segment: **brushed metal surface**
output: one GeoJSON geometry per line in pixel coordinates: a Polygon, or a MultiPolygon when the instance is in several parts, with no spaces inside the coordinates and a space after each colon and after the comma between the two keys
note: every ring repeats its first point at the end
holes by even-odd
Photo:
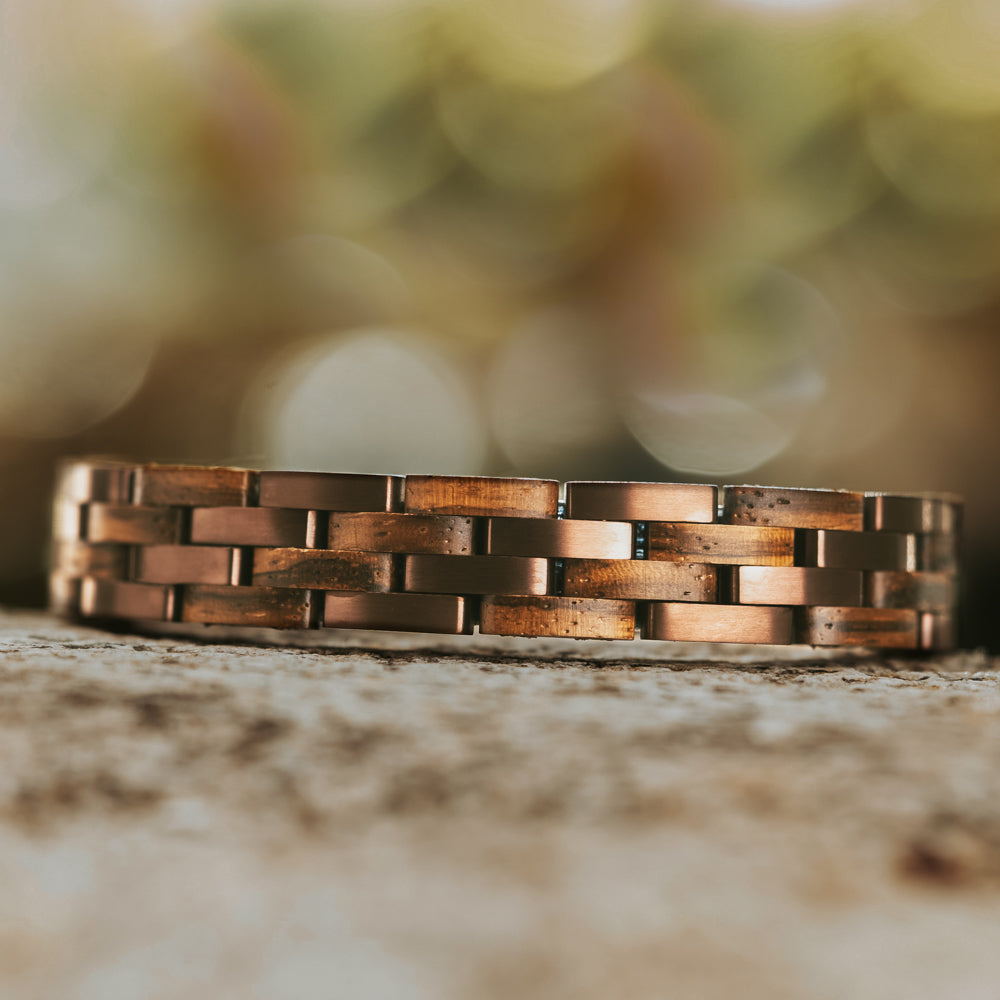
{"type": "Polygon", "coordinates": [[[132,578],[140,582],[167,584],[201,583],[212,584],[235,584],[239,583],[240,551],[231,547],[218,547],[183,545],[140,546],[134,550],[132,578]]]}
{"type": "Polygon", "coordinates": [[[490,518],[486,527],[486,552],[492,555],[531,556],[550,558],[574,558],[620,560],[630,560],[633,554],[633,526],[628,522],[530,518],[490,518]]]}
{"type": "Polygon", "coordinates": [[[344,512],[373,511],[389,511],[401,508],[403,477],[378,475],[284,471],[261,471],[258,480],[258,506],[297,509],[309,509],[344,512]]]}
{"type": "Polygon", "coordinates": [[[93,503],[82,508],[84,512],[85,540],[91,543],[116,543],[140,545],[157,544],[175,544],[181,542],[182,526],[182,512],[175,508],[93,503]]]}
{"type": "Polygon", "coordinates": [[[866,574],[865,583],[865,604],[880,608],[913,608],[921,612],[945,612],[957,605],[958,583],[953,574],[942,572],[915,572],[877,571],[866,574]]]}
{"type": "Polygon", "coordinates": [[[717,518],[718,488],[712,485],[609,481],[573,481],[566,484],[567,516],[571,518],[640,521],[713,522],[717,518]]]}
{"type": "Polygon", "coordinates": [[[855,570],[800,567],[767,567],[739,566],[732,569],[732,598],[735,603],[767,605],[795,605],[860,606],[863,602],[863,574],[855,570]]]}
{"type": "Polygon", "coordinates": [[[917,533],[956,532],[960,529],[962,514],[962,503],[959,498],[948,495],[865,494],[865,526],[870,530],[917,533]]]}
{"type": "Polygon", "coordinates": [[[549,563],[546,559],[481,555],[466,556],[448,555],[411,555],[404,558],[404,591],[477,595],[496,594],[519,595],[540,595],[547,593],[549,580],[549,563]]]}
{"type": "Polygon", "coordinates": [[[656,603],[649,604],[647,621],[643,634],[644,638],[677,641],[742,643],[751,644],[789,644],[793,638],[792,626],[793,622],[792,609],[788,607],[745,606],[690,603],[656,603]]]}
{"type": "Polygon", "coordinates": [[[206,507],[194,509],[191,513],[190,540],[193,544],[231,545],[273,547],[309,547],[310,511],[270,508],[206,507]]]}
{"type": "Polygon", "coordinates": [[[469,634],[474,629],[470,602],[463,596],[413,593],[327,593],[325,597],[324,624],[327,628],[364,629],[445,634],[469,634]]]}
{"type": "Polygon", "coordinates": [[[101,579],[86,577],[81,580],[79,590],[80,614],[85,617],[171,621],[175,615],[175,588],[169,586],[101,579]]]}
{"type": "Polygon", "coordinates": [[[799,553],[798,564],[806,566],[866,570],[916,570],[918,557],[917,536],[913,534],[873,531],[850,531],[820,529],[798,531],[797,548],[799,553]]]}

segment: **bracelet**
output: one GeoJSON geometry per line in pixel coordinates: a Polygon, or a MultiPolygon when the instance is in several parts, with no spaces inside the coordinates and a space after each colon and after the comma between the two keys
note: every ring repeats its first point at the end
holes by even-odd
{"type": "Polygon", "coordinates": [[[365,629],[558,637],[665,640],[942,650],[955,647],[961,501],[952,495],[863,493],[835,490],[638,482],[568,482],[532,479],[412,475],[408,477],[124,463],[102,460],[71,460],[59,470],[54,507],[51,604],[59,613],[78,619],[198,623],[292,629],[365,629]]]}

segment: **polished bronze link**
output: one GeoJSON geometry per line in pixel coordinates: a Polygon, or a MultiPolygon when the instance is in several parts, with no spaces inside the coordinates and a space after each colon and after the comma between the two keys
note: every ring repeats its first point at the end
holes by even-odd
{"type": "Polygon", "coordinates": [[[311,511],[273,508],[205,507],[191,510],[190,542],[194,544],[205,544],[274,547],[309,547],[310,532],[315,532],[315,519],[311,511]]]}
{"type": "Polygon", "coordinates": [[[878,571],[865,574],[865,604],[878,608],[913,608],[922,612],[946,612],[957,604],[957,581],[953,575],[945,572],[917,572],[878,571]]]}
{"type": "Polygon", "coordinates": [[[796,641],[815,646],[856,646],[878,648],[915,649],[919,647],[919,623],[918,612],[912,609],[873,608],[867,607],[829,607],[814,606],[795,609],[796,641]]]}
{"type": "Polygon", "coordinates": [[[407,555],[404,564],[404,591],[478,595],[494,594],[507,595],[542,595],[548,591],[549,565],[547,559],[481,555],[464,556],[442,555],[407,555]]]}
{"type": "Polygon", "coordinates": [[[486,552],[493,555],[622,560],[629,560],[633,554],[633,526],[627,522],[529,518],[492,518],[487,521],[486,536],[486,552]]]}
{"type": "Polygon", "coordinates": [[[239,583],[241,556],[240,550],[234,548],[185,545],[154,545],[137,547],[134,551],[132,578],[141,582],[165,584],[226,584],[235,585],[239,583]]]}
{"type": "Polygon", "coordinates": [[[97,503],[92,503],[85,507],[86,540],[91,543],[116,543],[142,545],[175,544],[180,542],[182,531],[182,515],[180,510],[167,507],[150,507],[97,503]]]}
{"type": "Polygon", "coordinates": [[[800,564],[805,566],[865,570],[915,570],[917,563],[917,537],[912,534],[870,531],[839,531],[820,529],[798,531],[801,554],[800,564]]]}
{"type": "Polygon", "coordinates": [[[867,494],[865,500],[865,527],[870,530],[923,534],[936,533],[956,533],[960,528],[962,505],[958,497],[946,496],[867,494]]]}
{"type": "Polygon", "coordinates": [[[724,487],[723,521],[735,524],[861,531],[864,526],[864,512],[865,498],[863,494],[845,491],[728,485],[724,487]]]}
{"type": "Polygon", "coordinates": [[[333,551],[321,549],[289,548],[258,548],[253,551],[252,582],[254,586],[299,589],[386,592],[392,588],[393,556],[387,553],[333,551]]]}
{"type": "Polygon", "coordinates": [[[712,522],[717,519],[718,489],[712,485],[628,482],[574,481],[566,484],[567,517],[596,520],[641,521],[712,522]]]}
{"type": "Polygon", "coordinates": [[[282,628],[383,629],[445,633],[496,632],[500,634],[624,638],[634,635],[636,618],[648,638],[708,642],[763,642],[937,650],[954,648],[958,610],[961,501],[947,494],[873,494],[744,486],[726,487],[720,513],[717,488],[706,484],[569,482],[564,510],[555,481],[425,476],[403,477],[134,464],[101,458],[63,462],[56,476],[49,602],[63,614],[97,620],[162,621],[282,628]]]}
{"type": "Polygon", "coordinates": [[[103,544],[93,545],[78,541],[64,541],[55,543],[53,551],[53,562],[64,575],[78,578],[86,576],[111,579],[126,579],[128,575],[130,546],[118,544],[103,544]]]}
{"type": "Polygon", "coordinates": [[[334,513],[330,516],[327,538],[327,548],[348,551],[390,552],[404,554],[444,554],[465,555],[473,553],[475,541],[475,519],[469,516],[394,513],[334,513]]]}
{"type": "Polygon", "coordinates": [[[816,605],[854,607],[863,604],[863,573],[854,570],[799,567],[769,567],[739,566],[732,569],[732,599],[735,603],[761,605],[816,605]]]}
{"type": "Polygon", "coordinates": [[[791,528],[749,526],[718,523],[714,524],[654,523],[648,525],[648,559],[731,565],[790,566],[794,564],[795,530],[791,528]]]}
{"type": "Polygon", "coordinates": [[[52,509],[52,538],[54,542],[68,542],[81,540],[85,534],[84,525],[84,518],[87,508],[74,501],[56,500],[52,509]]]}
{"type": "Polygon", "coordinates": [[[921,612],[919,619],[919,644],[921,649],[930,650],[945,650],[954,649],[957,644],[957,631],[955,619],[951,613],[921,612]]]}
{"type": "Polygon", "coordinates": [[[413,593],[326,593],[324,625],[328,628],[363,629],[445,634],[470,634],[473,630],[470,602],[463,596],[413,593]]]}
{"type": "Polygon", "coordinates": [[[184,587],[181,604],[180,621],[188,623],[238,625],[284,629],[292,628],[301,629],[310,627],[311,591],[265,587],[193,585],[184,587]]]}
{"type": "Polygon", "coordinates": [[[684,603],[650,603],[648,610],[648,619],[643,633],[645,638],[662,640],[692,642],[718,642],[748,644],[788,644],[792,642],[792,608],[786,607],[684,603]]]}
{"type": "Polygon", "coordinates": [[[174,618],[176,592],[174,587],[133,582],[127,582],[87,577],[80,580],[80,614],[84,617],[169,621],[174,618]]]}
{"type": "Polygon", "coordinates": [[[378,475],[311,472],[264,471],[259,474],[259,506],[266,507],[352,512],[369,511],[373,512],[399,510],[402,501],[403,477],[378,475]]]}
{"type": "Polygon", "coordinates": [[[96,462],[81,460],[71,460],[62,464],[57,471],[55,494],[57,499],[84,503],[88,502],[129,503],[132,498],[133,465],[114,461],[96,462]]]}
{"type": "Polygon", "coordinates": [[[568,596],[641,600],[714,602],[716,598],[716,571],[714,567],[700,564],[661,561],[568,559],[564,562],[562,593],[568,596]]]}
{"type": "Polygon", "coordinates": [[[959,564],[959,539],[956,535],[940,533],[917,535],[917,569],[924,571],[941,571],[957,573],[959,564]]]}
{"type": "Polygon", "coordinates": [[[136,504],[154,506],[213,506],[222,507],[243,506],[247,504],[252,484],[253,473],[245,469],[218,467],[203,467],[160,465],[145,465],[137,468],[134,474],[133,499],[136,504]]]}
{"type": "Polygon", "coordinates": [[[417,475],[406,477],[404,508],[407,512],[467,515],[472,516],[554,517],[558,514],[559,494],[559,483],[551,480],[479,477],[433,476],[417,475]]]}
{"type": "Polygon", "coordinates": [[[480,632],[486,634],[534,637],[565,637],[599,639],[633,639],[635,634],[635,605],[634,601],[555,596],[524,596],[492,595],[483,598],[480,611],[480,632]]]}

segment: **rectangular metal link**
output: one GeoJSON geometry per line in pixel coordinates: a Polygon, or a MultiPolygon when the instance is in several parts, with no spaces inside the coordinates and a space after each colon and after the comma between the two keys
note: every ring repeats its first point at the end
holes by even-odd
{"type": "Polygon", "coordinates": [[[715,602],[717,581],[715,568],[701,564],[638,560],[583,560],[569,559],[564,562],[562,593],[568,596],[639,600],[715,602]]]}
{"type": "Polygon", "coordinates": [[[530,518],[490,518],[486,528],[486,552],[493,555],[623,560],[629,560],[633,554],[633,526],[627,522],[530,518]]]}
{"type": "Polygon", "coordinates": [[[303,629],[310,627],[311,591],[262,587],[191,585],[183,588],[180,620],[189,623],[236,625],[282,629],[289,628],[303,629]]]}
{"type": "Polygon", "coordinates": [[[791,607],[779,607],[685,603],[650,603],[648,610],[648,617],[643,633],[643,638],[670,641],[699,642],[718,642],[748,644],[790,644],[793,634],[793,616],[791,607]]]}
{"type": "Polygon", "coordinates": [[[81,540],[85,533],[84,520],[86,508],[75,501],[58,500],[53,504],[52,515],[52,539],[57,542],[71,542],[81,540]]]}
{"type": "Polygon", "coordinates": [[[559,596],[532,597],[491,595],[483,598],[480,611],[480,633],[486,634],[534,637],[565,637],[599,639],[633,639],[635,634],[635,605],[634,601],[593,599],[559,596]]]}
{"type": "Polygon", "coordinates": [[[957,572],[959,565],[959,539],[957,535],[935,533],[917,536],[917,569],[923,571],[933,571],[957,572]]]}
{"type": "Polygon", "coordinates": [[[133,499],[136,504],[155,506],[211,506],[222,507],[245,506],[248,502],[254,474],[246,469],[219,467],[201,467],[162,465],[146,465],[136,468],[134,476],[133,499]]]}
{"type": "Polygon", "coordinates": [[[794,565],[795,529],[782,527],[765,527],[725,524],[648,523],[647,534],[650,560],[661,560],[732,565],[789,566],[794,565]]]}
{"type": "Polygon", "coordinates": [[[252,581],[254,586],[265,587],[342,591],[387,592],[392,588],[393,558],[389,553],[331,551],[322,549],[288,548],[258,548],[253,551],[252,581]]]}
{"type": "Polygon", "coordinates": [[[878,571],[865,574],[865,604],[880,608],[912,608],[922,612],[944,612],[955,606],[957,599],[957,580],[952,574],[941,572],[914,572],[878,571]]]}
{"type": "Polygon", "coordinates": [[[394,476],[309,472],[264,471],[259,474],[259,506],[271,508],[307,509],[346,512],[359,511],[393,511],[401,508],[404,477],[394,476]]]}
{"type": "Polygon", "coordinates": [[[860,607],[827,607],[813,606],[796,609],[795,641],[815,646],[854,646],[878,648],[915,649],[919,644],[919,627],[918,612],[911,609],[891,609],[860,607]]]}
{"type": "Polygon", "coordinates": [[[469,634],[474,630],[470,602],[462,596],[414,593],[326,593],[324,626],[328,628],[363,629],[445,634],[469,634]]]}
{"type": "Polygon", "coordinates": [[[738,566],[732,569],[732,598],[734,603],[762,605],[811,605],[853,607],[863,605],[863,574],[859,571],[843,569],[738,566]]]}
{"type": "Polygon", "coordinates": [[[844,491],[726,485],[724,489],[723,520],[728,523],[751,525],[861,531],[864,526],[864,511],[865,499],[863,494],[844,491]]]}
{"type": "Polygon", "coordinates": [[[407,512],[467,515],[472,516],[557,517],[559,502],[559,483],[551,480],[475,477],[435,476],[414,475],[406,477],[404,507],[407,512]]]}
{"type": "Polygon", "coordinates": [[[171,508],[95,503],[85,506],[86,540],[91,543],[116,543],[140,545],[155,544],[175,544],[181,542],[182,528],[182,515],[180,510],[171,508]]]}
{"type": "Polygon", "coordinates": [[[156,545],[138,547],[134,550],[132,576],[136,581],[166,584],[224,584],[236,585],[239,581],[241,554],[238,548],[183,545],[156,545]]]}
{"type": "Polygon", "coordinates": [[[948,499],[937,497],[877,494],[868,494],[865,499],[865,527],[870,530],[912,533],[955,533],[960,529],[962,505],[957,498],[948,499]]]}
{"type": "Polygon", "coordinates": [[[78,541],[65,541],[55,543],[52,553],[54,568],[69,577],[93,576],[98,578],[119,579],[125,580],[129,574],[129,558],[131,550],[128,545],[108,544],[93,545],[78,541]]]}
{"type": "Polygon", "coordinates": [[[331,513],[328,526],[327,548],[348,551],[390,552],[404,554],[443,554],[466,555],[474,553],[476,520],[470,516],[393,513],[331,513]]]}
{"type": "Polygon", "coordinates": [[[692,522],[704,523],[714,522],[717,516],[718,488],[711,485],[632,482],[573,481],[566,484],[567,517],[597,520],[692,522]]]}
{"type": "Polygon", "coordinates": [[[919,616],[919,640],[921,649],[930,650],[937,650],[954,649],[957,644],[957,625],[954,615],[949,613],[940,613],[922,612],[919,616]]]}
{"type": "Polygon", "coordinates": [[[75,461],[62,462],[57,470],[55,495],[58,500],[74,501],[79,504],[90,502],[127,503],[132,499],[132,478],[134,465],[111,461],[99,463],[81,460],[75,461]]]}
{"type": "Polygon", "coordinates": [[[312,511],[269,508],[205,507],[192,510],[191,517],[190,541],[195,544],[206,544],[272,547],[310,547],[310,529],[315,539],[315,515],[312,511]]]}
{"type": "Polygon", "coordinates": [[[799,564],[806,566],[866,570],[889,570],[914,571],[917,564],[917,539],[915,535],[890,532],[862,531],[838,531],[820,529],[798,531],[799,564]]]}
{"type": "Polygon", "coordinates": [[[79,612],[84,617],[135,619],[173,621],[175,610],[175,587],[132,582],[126,582],[88,577],[80,581],[79,612]]]}
{"type": "Polygon", "coordinates": [[[409,555],[404,558],[404,589],[408,591],[453,594],[484,595],[488,594],[541,595],[547,593],[549,578],[549,563],[546,559],[480,555],[464,556],[442,555],[409,555]]]}

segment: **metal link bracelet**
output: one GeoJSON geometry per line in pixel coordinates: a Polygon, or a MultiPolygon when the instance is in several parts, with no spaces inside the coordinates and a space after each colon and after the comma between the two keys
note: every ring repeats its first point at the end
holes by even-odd
{"type": "Polygon", "coordinates": [[[69,461],[60,468],[54,506],[51,602],[64,615],[81,619],[199,623],[293,629],[339,628],[613,639],[649,638],[663,640],[943,650],[955,647],[961,501],[951,495],[862,493],[833,490],[662,483],[576,482],[505,478],[368,475],[136,464],[97,459],[69,461]]]}

